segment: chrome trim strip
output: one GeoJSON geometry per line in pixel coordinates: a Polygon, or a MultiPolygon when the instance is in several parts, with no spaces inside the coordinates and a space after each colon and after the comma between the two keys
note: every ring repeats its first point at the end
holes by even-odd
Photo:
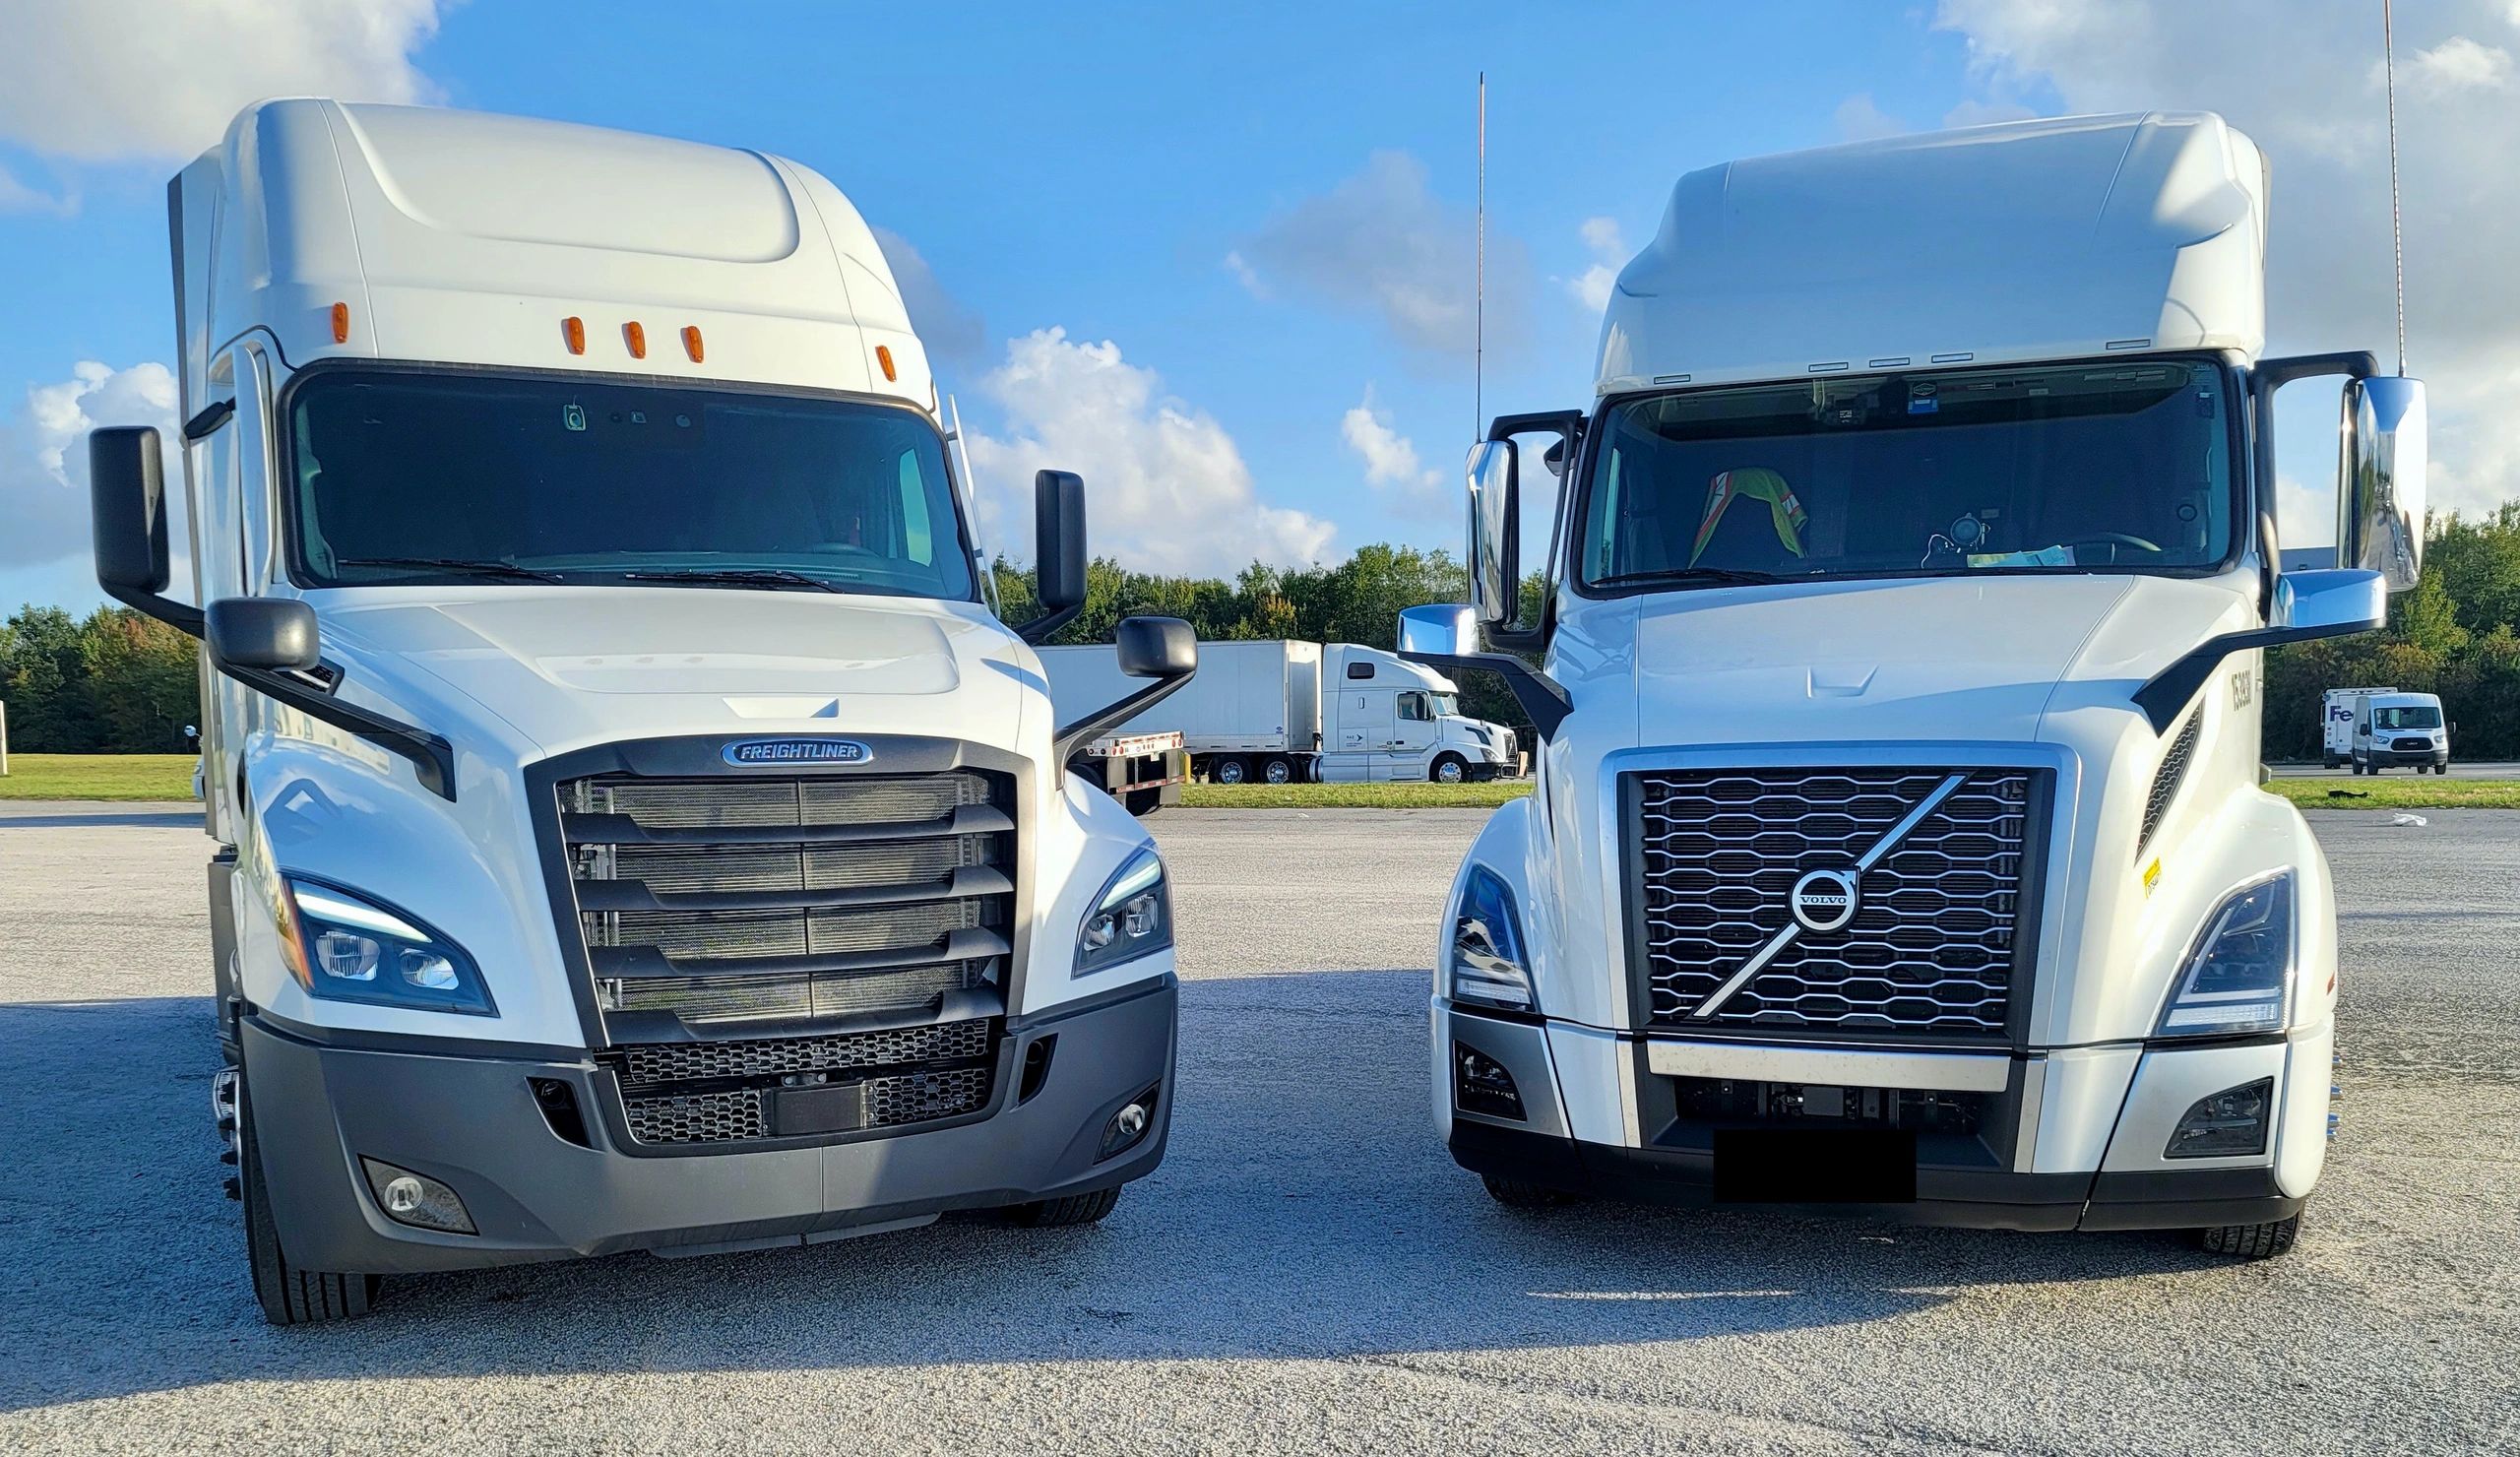
{"type": "Polygon", "coordinates": [[[1797,938],[1800,926],[1798,921],[1790,921],[1772,939],[1750,958],[1731,977],[1690,1013],[1692,1019],[1709,1017],[1797,938]]]}
{"type": "Polygon", "coordinates": [[[1882,839],[1856,861],[1856,869],[1858,873],[1873,866],[1884,857],[1930,813],[1964,783],[1967,777],[1966,773],[1950,775],[1884,835],[1882,839]]]}
{"type": "Polygon", "coordinates": [[[1657,1075],[1815,1084],[1827,1086],[1953,1092],[2001,1093],[2008,1087],[2012,1058],[2009,1053],[1946,1053],[1829,1048],[1744,1042],[1706,1043],[1651,1038],[1647,1042],[1648,1067],[1657,1075]]]}

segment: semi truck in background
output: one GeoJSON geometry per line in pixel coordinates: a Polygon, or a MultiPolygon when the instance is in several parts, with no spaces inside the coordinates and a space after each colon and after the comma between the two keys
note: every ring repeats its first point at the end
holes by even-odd
{"type": "Polygon", "coordinates": [[[1682,176],[1653,241],[1622,271],[1606,312],[1592,408],[1497,418],[1469,462],[1471,603],[1404,613],[1403,653],[1448,672],[1500,671],[1537,723],[1535,793],[1495,812],[1451,886],[1432,999],[1435,1121],[1453,1156],[1504,1203],[1537,1206],[1585,1195],[1851,1208],[1922,1221],[2040,1230],[2190,1229],[2213,1250],[2259,1258],[2289,1249],[2326,1155],[2339,960],[2330,871],[2300,814],[2257,786],[2263,648],[2374,627],[2419,569],[2426,471],[2424,388],[2357,353],[2262,358],[2268,169],[2255,145],[2211,113],[2035,120],[1732,162],[1682,176]],[[2337,567],[2280,572],[2272,407],[2279,388],[2308,376],[2344,376],[2337,567]],[[1541,440],[1563,471],[1539,619],[1518,620],[1522,449],[1541,440]]]}
{"type": "Polygon", "coordinates": [[[923,351],[868,225],[830,181],[786,158],[567,125],[455,111],[288,99],[254,105],[170,185],[170,212],[196,607],[173,600],[158,433],[100,429],[92,440],[98,578],[112,596],[205,639],[204,771],[220,1064],[213,1098],[257,1297],[275,1324],[361,1314],[387,1275],[642,1249],[680,1254],[844,1238],[989,1206],[1040,1225],[1095,1221],[1163,1156],[1171,1103],[1175,988],[1166,869],[1142,827],[1066,766],[1076,750],[1189,678],[1196,644],[1177,620],[1129,619],[1115,651],[1126,698],[1056,717],[1031,647],[1084,600],[1083,483],[1051,471],[1035,482],[1044,619],[1010,630],[992,612],[923,351]]]}
{"type": "Polygon", "coordinates": [[[2418,773],[2446,774],[2450,761],[2449,730],[2438,696],[2384,687],[2328,690],[2323,696],[2323,761],[2327,767],[2350,766],[2356,775],[2374,775],[2393,765],[2411,766],[2418,773]]]}
{"type": "MultiPolygon", "coordinates": [[[[1392,781],[1453,783],[1487,780],[1519,773],[1520,751],[1512,728],[1461,715],[1456,684],[1439,672],[1387,652],[1358,644],[1266,640],[1204,643],[1196,681],[1124,726],[1123,731],[1179,733],[1193,776],[1218,784],[1392,781]]],[[[1062,710],[1110,701],[1125,677],[1109,645],[1047,647],[1040,652],[1055,702],[1062,710]]]]}

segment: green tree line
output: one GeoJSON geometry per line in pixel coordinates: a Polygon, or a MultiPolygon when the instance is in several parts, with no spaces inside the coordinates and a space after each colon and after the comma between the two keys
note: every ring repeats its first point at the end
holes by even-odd
{"type": "Polygon", "coordinates": [[[2418,587],[2393,599],[2387,628],[2380,633],[2296,645],[2271,652],[2267,660],[2264,751],[2269,759],[2317,759],[2322,749],[2322,697],[2329,688],[2383,686],[2440,696],[2455,758],[2520,759],[2520,500],[2474,520],[2455,515],[2433,523],[2418,587]]]}
{"type": "MultiPolygon", "coordinates": [[[[2453,753],[2465,758],[2520,758],[2520,501],[2488,516],[2435,522],[2419,587],[2395,599],[2383,633],[2294,646],[2268,656],[2265,753],[2271,759],[2316,758],[2319,752],[2321,696],[2328,687],[2382,686],[2439,693],[2454,728],[2453,753]]],[[[0,627],[0,700],[7,702],[11,748],[24,752],[180,751],[189,745],[181,730],[198,720],[195,645],[185,636],[126,608],[108,606],[80,619],[59,608],[29,606],[0,627]]],[[[1231,579],[1141,574],[1102,558],[1090,564],[1086,606],[1052,641],[1063,643],[1108,642],[1119,619],[1138,612],[1181,617],[1205,640],[1292,639],[1394,647],[1398,612],[1406,606],[1463,599],[1466,580],[1462,564],[1447,551],[1375,543],[1336,565],[1281,568],[1254,563],[1231,579]]],[[[1522,728],[1529,723],[1491,674],[1462,681],[1465,712],[1522,728]]],[[[1018,623],[1039,613],[1032,573],[1000,558],[992,568],[1004,617],[1018,623]]],[[[1522,584],[1527,619],[1535,615],[1542,583],[1536,574],[1522,584]]]]}

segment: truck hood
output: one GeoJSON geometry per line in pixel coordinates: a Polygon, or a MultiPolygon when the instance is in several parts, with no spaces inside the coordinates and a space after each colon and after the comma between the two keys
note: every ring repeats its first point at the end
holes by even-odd
{"type": "Polygon", "coordinates": [[[459,743],[461,727],[431,717],[489,715],[548,753],[627,738],[785,729],[958,736],[1015,749],[1040,677],[1015,638],[976,604],[772,591],[503,587],[344,589],[309,596],[323,622],[327,655],[346,668],[345,692],[369,691],[459,743]]]}
{"type": "Polygon", "coordinates": [[[2108,700],[2120,704],[2144,681],[2207,637],[2247,622],[2255,575],[2236,573],[2208,581],[2140,577],[2023,576],[1783,586],[1682,593],[1635,601],[1633,668],[1639,743],[1915,739],[2036,740],[2049,712],[2108,700]]]}

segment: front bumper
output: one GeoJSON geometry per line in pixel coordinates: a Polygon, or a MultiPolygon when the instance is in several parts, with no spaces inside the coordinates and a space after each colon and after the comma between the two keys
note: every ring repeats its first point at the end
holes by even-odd
{"type": "MultiPolygon", "coordinates": [[[[2176,1229],[2281,1221],[2302,1208],[2324,1153],[2328,1035],[2323,1031],[2292,1040],[2190,1047],[2079,1049],[2023,1056],[1992,1055],[2000,1075],[1982,1083],[1987,1124],[1979,1140],[1919,1137],[1914,1200],[1743,1206],[1857,1214],[1918,1224],[2033,1231],[2176,1229]],[[2264,1075],[2279,1088],[2263,1155],[2234,1159],[2173,1160],[2163,1157],[2171,1129],[2196,1099],[2264,1075]]],[[[1653,1071],[1648,1042],[1568,1026],[1486,1016],[1438,1002],[1434,1006],[1438,1115],[1452,1158],[1465,1169],[1576,1193],[1657,1204],[1716,1204],[1715,1132],[1757,1124],[1691,1121],[1675,1113],[1674,1080],[1653,1071]],[[1458,1046],[1471,1047],[1507,1071],[1523,1100],[1520,1120],[1464,1109],[1451,1071],[1458,1046]]],[[[1777,1046],[1758,1049],[1784,1082],[1796,1064],[1826,1070],[1838,1049],[1777,1046]]],[[[1800,1081],[1860,1090],[1858,1074],[1824,1070],[1800,1081]]]]}
{"type": "Polygon", "coordinates": [[[281,1243],[292,1263],[315,1270],[389,1274],[461,1269],[640,1249],[686,1253],[814,1241],[925,1222],[948,1210],[993,1207],[1093,1192],[1149,1174],[1165,1154],[1171,1099],[1178,989],[1172,978],[1092,1008],[1011,1022],[1003,1043],[993,1111],[976,1120],[803,1146],[719,1154],[626,1149],[610,1116],[585,1118],[590,1148],[562,1139],[536,1105],[528,1079],[561,1080],[592,1114],[612,1095],[611,1073],[589,1057],[346,1045],[249,1018],[241,1029],[246,1084],[281,1243]],[[379,1212],[357,1168],[362,1156],[437,1178],[461,1195],[479,1234],[452,1235],[399,1225],[379,1212]],[[1101,1136],[1112,1114],[1151,1085],[1160,1088],[1152,1126],[1135,1146],[1098,1163],[1101,1136]],[[1055,1035],[1055,1052],[1037,1092],[1018,1098],[1027,1049],[1055,1035]]]}
{"type": "Polygon", "coordinates": [[[2450,760],[2446,746],[2417,749],[2373,748],[2362,751],[2363,760],[2374,767],[2386,767],[2410,765],[2446,765],[2450,760]]]}

